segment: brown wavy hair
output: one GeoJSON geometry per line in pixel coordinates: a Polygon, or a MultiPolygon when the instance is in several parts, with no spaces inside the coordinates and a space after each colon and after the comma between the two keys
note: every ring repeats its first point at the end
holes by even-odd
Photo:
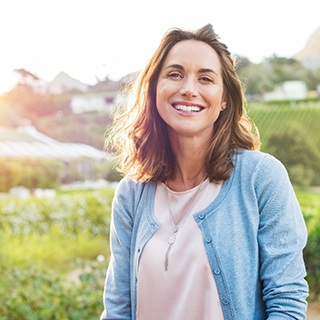
{"type": "Polygon", "coordinates": [[[247,116],[242,83],[239,79],[236,72],[236,64],[229,52],[227,46],[220,41],[211,24],[206,25],[195,31],[186,31],[176,28],[172,28],[164,35],[159,46],[142,72],[119,93],[116,105],[116,114],[112,125],[106,133],[106,150],[115,154],[118,160],[118,171],[136,181],[164,181],[175,175],[175,163],[168,136],[167,126],[158,113],[156,106],[156,88],[159,75],[163,62],[171,48],[180,41],[193,39],[204,42],[211,46],[218,54],[222,68],[223,88],[226,107],[214,124],[214,133],[206,156],[204,165],[210,181],[222,181],[228,178],[233,169],[232,157],[234,153],[244,149],[250,150],[259,149],[259,140],[256,128],[247,116]]]}

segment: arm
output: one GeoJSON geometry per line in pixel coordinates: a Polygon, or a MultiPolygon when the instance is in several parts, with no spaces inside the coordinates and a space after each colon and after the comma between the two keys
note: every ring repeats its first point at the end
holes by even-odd
{"type": "Polygon", "coordinates": [[[260,275],[263,286],[263,298],[266,304],[268,319],[306,319],[306,314],[307,304],[306,299],[308,295],[308,286],[305,280],[306,271],[303,259],[303,248],[305,247],[307,239],[307,231],[301,210],[288,176],[284,167],[279,161],[272,157],[267,156],[262,164],[257,178],[256,189],[259,201],[260,221],[258,239],[259,243],[261,264],[260,275]]]}
{"type": "Polygon", "coordinates": [[[130,258],[131,236],[133,224],[134,197],[132,187],[130,191],[129,180],[123,179],[118,185],[115,193],[112,205],[112,212],[110,228],[110,243],[111,255],[106,277],[104,293],[104,311],[100,319],[102,320],[131,319],[131,306],[130,283],[130,258]]]}

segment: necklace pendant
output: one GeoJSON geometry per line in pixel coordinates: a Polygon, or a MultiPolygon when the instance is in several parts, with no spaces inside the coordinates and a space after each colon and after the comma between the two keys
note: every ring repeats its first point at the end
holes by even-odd
{"type": "Polygon", "coordinates": [[[175,242],[176,238],[175,234],[172,234],[168,239],[168,243],[171,245],[175,242]]]}

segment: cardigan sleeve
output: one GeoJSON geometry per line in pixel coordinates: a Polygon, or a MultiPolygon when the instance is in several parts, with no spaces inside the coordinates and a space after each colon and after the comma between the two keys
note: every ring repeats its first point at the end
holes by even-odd
{"type": "Polygon", "coordinates": [[[104,292],[104,310],[100,318],[102,320],[131,319],[131,307],[130,284],[130,255],[131,237],[133,225],[134,205],[134,188],[130,186],[133,182],[125,178],[119,182],[115,192],[112,205],[112,212],[110,228],[110,244],[111,254],[106,277],[104,292]]]}
{"type": "Polygon", "coordinates": [[[304,219],[288,175],[286,170],[280,161],[269,155],[267,155],[261,163],[256,182],[256,189],[260,215],[260,219],[258,237],[260,256],[260,274],[263,287],[263,299],[265,302],[268,319],[306,319],[308,288],[305,278],[306,274],[306,270],[303,258],[303,250],[306,244],[307,238],[307,231],[304,219]]]}

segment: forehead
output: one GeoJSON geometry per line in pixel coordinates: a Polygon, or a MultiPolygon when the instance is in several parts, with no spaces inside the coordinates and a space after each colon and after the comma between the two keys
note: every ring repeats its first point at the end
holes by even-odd
{"type": "Polygon", "coordinates": [[[202,68],[212,68],[218,71],[221,67],[219,57],[217,53],[211,46],[204,42],[191,39],[193,40],[183,40],[175,44],[170,50],[165,60],[164,61],[164,65],[173,64],[178,64],[184,66],[190,65],[195,67],[202,68]]]}

